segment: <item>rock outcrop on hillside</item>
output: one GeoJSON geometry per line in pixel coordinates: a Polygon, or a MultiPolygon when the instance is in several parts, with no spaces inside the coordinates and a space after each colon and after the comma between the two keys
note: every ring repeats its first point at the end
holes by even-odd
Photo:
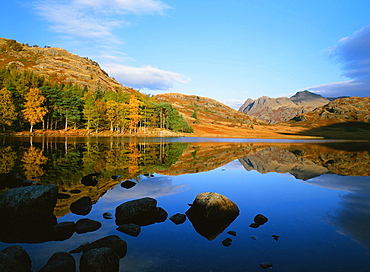
{"type": "Polygon", "coordinates": [[[239,111],[256,117],[261,120],[271,124],[287,121],[293,118],[298,114],[302,114],[313,110],[318,107],[328,104],[331,101],[317,94],[312,93],[308,91],[301,91],[303,92],[298,92],[290,98],[284,97],[272,98],[265,96],[263,96],[255,100],[248,98],[240,108],[239,111]]]}
{"type": "Polygon", "coordinates": [[[326,105],[320,107],[310,112],[304,114],[298,115],[292,119],[292,122],[296,122],[310,124],[315,124],[315,123],[323,125],[324,124],[338,123],[355,122],[370,123],[370,97],[351,97],[347,98],[343,98],[332,101],[326,105]]]}
{"type": "Polygon", "coordinates": [[[36,46],[30,46],[16,42],[15,40],[0,38],[0,69],[14,65],[20,70],[30,70],[39,75],[43,75],[50,78],[55,82],[68,84],[69,83],[81,85],[81,87],[86,86],[91,90],[101,89],[103,91],[109,90],[114,91],[120,91],[132,93],[137,92],[134,89],[123,86],[114,79],[110,77],[103,69],[101,69],[98,63],[87,58],[82,57],[73,54],[64,49],[51,47],[47,46],[43,48],[36,46]]]}

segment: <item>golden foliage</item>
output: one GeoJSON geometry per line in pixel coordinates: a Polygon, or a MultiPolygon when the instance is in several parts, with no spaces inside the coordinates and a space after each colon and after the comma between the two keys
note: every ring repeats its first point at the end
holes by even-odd
{"type": "Polygon", "coordinates": [[[23,168],[24,168],[27,179],[32,179],[38,181],[38,178],[44,175],[45,171],[43,170],[42,165],[46,163],[47,159],[47,157],[43,156],[43,151],[36,147],[32,146],[24,153],[22,160],[20,160],[24,163],[23,168]]]}

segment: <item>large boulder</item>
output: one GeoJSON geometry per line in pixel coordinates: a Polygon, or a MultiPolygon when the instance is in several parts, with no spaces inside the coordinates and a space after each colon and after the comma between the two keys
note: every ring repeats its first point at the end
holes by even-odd
{"type": "Polygon", "coordinates": [[[48,240],[52,240],[51,235],[53,226],[57,224],[57,220],[53,214],[53,211],[57,201],[58,187],[55,185],[48,185],[44,186],[40,185],[26,187],[9,189],[0,196],[0,241],[11,243],[20,242],[32,243],[39,242],[44,242],[48,240]]]}
{"type": "Polygon", "coordinates": [[[3,249],[0,253],[0,271],[4,272],[9,271],[31,271],[32,263],[32,262],[28,254],[24,249],[24,248],[18,245],[14,245],[3,249]]]}
{"type": "Polygon", "coordinates": [[[131,223],[136,224],[140,226],[144,226],[156,223],[157,222],[162,222],[166,220],[168,215],[166,211],[162,208],[157,206],[157,201],[152,198],[147,197],[139,199],[130,201],[123,203],[116,208],[116,223],[118,226],[131,223]]]}
{"type": "Polygon", "coordinates": [[[206,192],[198,194],[191,206],[186,213],[187,216],[192,223],[196,231],[203,236],[210,240],[214,239],[228,227],[236,218],[239,214],[239,209],[236,204],[226,197],[220,194],[212,192],[206,192]]]}
{"type": "Polygon", "coordinates": [[[53,254],[46,264],[39,272],[61,272],[59,271],[68,272],[75,272],[76,270],[76,263],[74,257],[70,254],[66,252],[58,252],[54,254],[53,254]]]}
{"type": "Polygon", "coordinates": [[[83,272],[119,272],[119,257],[116,252],[112,249],[108,247],[103,247],[99,248],[92,249],[87,252],[83,253],[80,260],[80,271],[83,272]]]}
{"type": "Polygon", "coordinates": [[[9,189],[0,196],[0,221],[8,224],[14,221],[18,221],[21,219],[25,221],[32,220],[36,220],[40,218],[48,217],[52,214],[57,201],[58,187],[53,184],[51,185],[38,185],[9,189]]]}

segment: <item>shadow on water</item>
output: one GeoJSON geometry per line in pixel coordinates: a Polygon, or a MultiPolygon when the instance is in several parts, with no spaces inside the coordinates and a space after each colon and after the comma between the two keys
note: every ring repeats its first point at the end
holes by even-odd
{"type": "Polygon", "coordinates": [[[360,122],[348,122],[344,123],[338,123],[311,128],[310,128],[299,133],[280,133],[286,135],[294,135],[309,136],[322,137],[326,139],[340,139],[363,140],[370,140],[370,123],[360,122]]]}

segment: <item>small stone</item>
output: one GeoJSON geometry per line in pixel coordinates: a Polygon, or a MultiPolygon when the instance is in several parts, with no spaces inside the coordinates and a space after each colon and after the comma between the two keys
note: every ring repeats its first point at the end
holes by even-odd
{"type": "Polygon", "coordinates": [[[257,240],[257,237],[255,236],[250,236],[251,239],[256,240],[257,240]]]}
{"type": "Polygon", "coordinates": [[[101,227],[102,225],[100,222],[85,218],[83,219],[81,219],[76,222],[76,231],[78,234],[95,231],[101,227]]]}
{"type": "Polygon", "coordinates": [[[136,237],[140,234],[141,230],[141,227],[138,225],[131,223],[129,224],[125,224],[121,225],[116,229],[119,231],[135,237],[136,237]]]}
{"type": "Polygon", "coordinates": [[[120,175],[115,175],[111,176],[112,179],[116,179],[120,177],[120,175]]]}
{"type": "Polygon", "coordinates": [[[252,228],[258,228],[260,225],[257,223],[251,223],[249,226],[252,228]]]}
{"type": "Polygon", "coordinates": [[[266,216],[265,218],[265,216],[261,214],[257,214],[254,218],[254,222],[260,225],[261,225],[265,224],[268,220],[266,216]]]}
{"type": "Polygon", "coordinates": [[[73,189],[69,191],[70,193],[75,194],[81,193],[81,190],[77,189],[73,189]]]}
{"type": "Polygon", "coordinates": [[[226,239],[222,241],[222,244],[226,247],[230,246],[232,243],[232,239],[230,238],[226,238],[226,239]]]}
{"type": "Polygon", "coordinates": [[[237,233],[234,231],[228,231],[227,233],[233,236],[237,236],[237,233]]]}
{"type": "Polygon", "coordinates": [[[262,269],[268,269],[273,267],[272,263],[266,263],[268,262],[264,263],[261,263],[260,265],[262,269]]]}
{"type": "Polygon", "coordinates": [[[184,214],[177,213],[177,214],[171,216],[169,219],[177,225],[180,224],[184,223],[186,219],[186,215],[184,214]]]}
{"type": "Polygon", "coordinates": [[[103,212],[103,218],[106,219],[113,219],[113,214],[109,212],[105,212],[104,214],[103,212]]]}
{"type": "Polygon", "coordinates": [[[278,241],[278,240],[280,236],[278,235],[273,235],[271,236],[275,239],[274,240],[278,241]]]}

